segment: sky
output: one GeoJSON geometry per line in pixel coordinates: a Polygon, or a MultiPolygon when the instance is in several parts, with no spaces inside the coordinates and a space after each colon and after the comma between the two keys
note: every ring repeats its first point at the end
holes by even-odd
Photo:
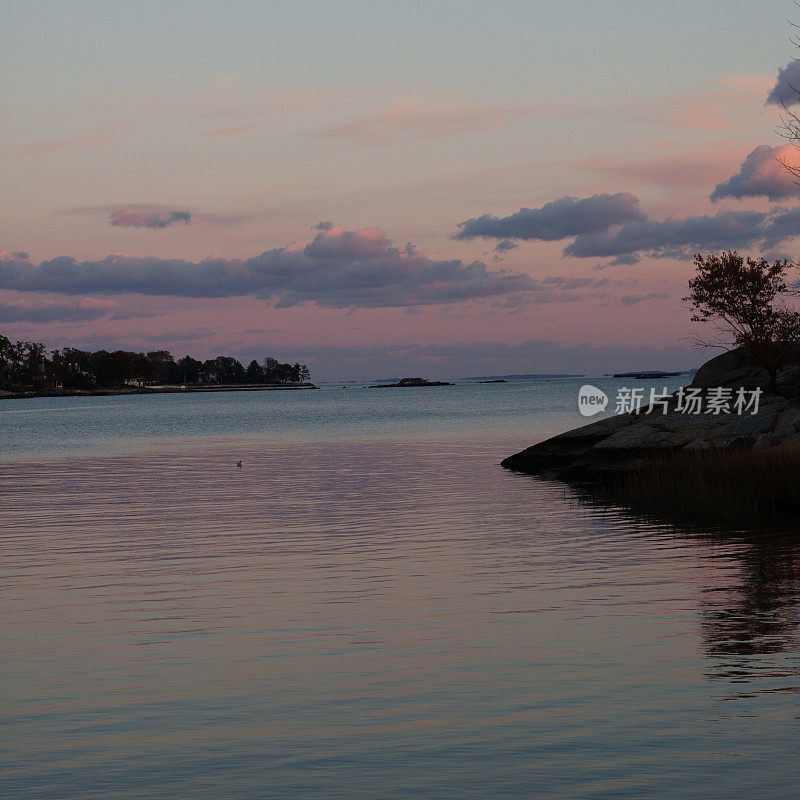
{"type": "Polygon", "coordinates": [[[418,375],[430,378],[512,373],[582,373],[695,367],[711,355],[692,348],[693,329],[683,300],[694,254],[734,249],[756,256],[795,258],[800,234],[800,188],[779,161],[800,164],[800,153],[780,135],[781,102],[793,109],[800,80],[800,50],[791,40],[800,11],[791,0],[636,2],[449,2],[15,2],[0,5],[0,334],[59,347],[154,350],[205,358],[221,354],[306,362],[316,380],[361,380],[418,375]]]}

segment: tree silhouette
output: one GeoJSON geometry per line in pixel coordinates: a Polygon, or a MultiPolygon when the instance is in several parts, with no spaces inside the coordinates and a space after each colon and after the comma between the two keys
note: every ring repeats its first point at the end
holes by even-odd
{"type": "Polygon", "coordinates": [[[264,370],[258,362],[257,360],[253,359],[249,364],[246,370],[246,379],[248,383],[260,383],[264,381],[264,370]]]}
{"type": "Polygon", "coordinates": [[[194,383],[199,382],[203,365],[202,362],[193,358],[187,354],[184,358],[180,359],[178,363],[179,372],[181,380],[184,384],[189,383],[194,383]]]}
{"type": "Polygon", "coordinates": [[[271,357],[265,358],[262,366],[254,359],[246,370],[238,360],[229,356],[221,356],[201,362],[188,355],[176,362],[169,350],[159,350],[146,353],[121,350],[111,352],[104,350],[91,352],[69,347],[48,352],[44,344],[25,341],[13,341],[0,334],[0,389],[35,391],[66,389],[123,388],[127,386],[139,386],[152,382],[169,385],[180,383],[188,384],[213,383],[224,385],[268,383],[282,384],[306,381],[310,376],[308,368],[301,364],[281,363],[271,357]]]}
{"type": "Polygon", "coordinates": [[[787,285],[787,278],[794,265],[789,260],[777,260],[771,264],[765,259],[745,258],[735,251],[727,251],[721,255],[695,256],[696,275],[689,281],[690,294],[685,299],[693,310],[692,321],[707,323],[716,333],[711,340],[698,337],[697,342],[703,346],[739,346],[751,362],[767,370],[771,392],[776,392],[777,373],[795,353],[797,343],[800,342],[800,313],[789,308],[787,302],[789,297],[799,293],[787,285]]]}

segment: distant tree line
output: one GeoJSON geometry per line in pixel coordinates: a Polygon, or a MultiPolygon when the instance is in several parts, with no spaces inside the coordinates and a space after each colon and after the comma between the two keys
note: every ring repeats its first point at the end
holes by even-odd
{"type": "Polygon", "coordinates": [[[0,334],[0,389],[28,387],[43,389],[62,388],[69,389],[114,388],[141,385],[212,384],[222,385],[241,384],[287,384],[305,382],[311,377],[308,367],[303,364],[279,363],[276,358],[266,357],[261,363],[253,359],[246,368],[232,356],[221,356],[203,361],[186,356],[176,361],[169,351],[158,350],[145,353],[120,350],[112,351],[86,351],[70,347],[48,351],[42,343],[21,341],[13,342],[0,334]]]}

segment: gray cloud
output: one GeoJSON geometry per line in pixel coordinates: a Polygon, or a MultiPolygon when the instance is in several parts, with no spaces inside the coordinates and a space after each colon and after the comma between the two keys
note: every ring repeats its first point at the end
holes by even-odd
{"type": "Polygon", "coordinates": [[[750,211],[732,211],[711,215],[689,217],[685,219],[668,219],[663,221],[645,220],[626,224],[614,232],[603,232],[578,236],[563,251],[565,256],[584,257],[617,257],[641,253],[654,257],[688,258],[700,250],[736,249],[757,246],[764,248],[775,247],[787,239],[800,235],[800,208],[788,211],[780,210],[765,213],[750,211]]]}
{"type": "Polygon", "coordinates": [[[244,214],[214,214],[201,211],[177,210],[157,204],[140,204],[120,202],[110,205],[95,205],[70,207],[58,212],[64,215],[106,216],[108,224],[118,227],[141,227],[153,229],[168,227],[177,223],[190,224],[198,224],[208,227],[229,227],[257,222],[268,217],[271,213],[267,211],[244,214]]]}
{"type": "Polygon", "coordinates": [[[124,321],[134,319],[149,319],[164,316],[163,314],[155,312],[133,311],[121,311],[112,314],[109,318],[109,320],[116,321],[124,321]]]}
{"type": "Polygon", "coordinates": [[[639,263],[641,259],[639,255],[635,253],[631,253],[618,256],[611,260],[611,261],[599,264],[593,267],[593,271],[601,271],[612,267],[626,265],[635,265],[639,263]]]}
{"type": "Polygon", "coordinates": [[[800,235],[800,207],[787,210],[779,210],[769,214],[765,226],[765,235],[762,243],[765,248],[770,250],[778,247],[787,240],[800,235]]]}
{"type": "Polygon", "coordinates": [[[312,230],[325,231],[331,230],[334,226],[333,222],[327,221],[321,221],[312,226],[312,230]]]}
{"type": "Polygon", "coordinates": [[[638,198],[630,193],[600,194],[582,199],[570,196],[565,196],[534,209],[524,208],[509,216],[500,218],[488,214],[459,223],[460,230],[454,238],[463,240],[481,237],[505,240],[534,240],[553,241],[581,234],[590,234],[606,230],[612,226],[645,219],[645,214],[640,210],[638,198]]]}
{"type": "Polygon", "coordinates": [[[798,94],[798,89],[800,89],[800,61],[793,60],[785,67],[779,70],[775,85],[770,92],[766,100],[766,104],[778,105],[787,107],[800,101],[798,94]]]}
{"type": "Polygon", "coordinates": [[[541,284],[526,274],[490,269],[482,262],[466,263],[460,260],[435,261],[415,252],[413,246],[395,247],[382,230],[375,228],[352,232],[336,228],[318,234],[310,243],[269,250],[247,260],[212,258],[197,262],[178,259],[143,258],[113,255],[97,261],[78,261],[70,257],[59,257],[36,264],[9,257],[0,258],[0,289],[68,294],[138,294],[204,298],[254,295],[282,308],[308,302],[334,307],[394,307],[456,303],[464,300],[501,298],[528,293],[532,301],[545,302],[576,298],[554,287],[541,284]]]}
{"type": "Polygon", "coordinates": [[[190,224],[192,216],[190,212],[184,211],[172,211],[168,212],[150,211],[124,208],[112,211],[109,217],[109,224],[113,226],[155,229],[162,229],[176,223],[190,224]]]}
{"type": "Polygon", "coordinates": [[[540,282],[546,286],[552,286],[567,290],[571,290],[590,287],[603,287],[609,284],[607,279],[599,279],[588,277],[577,277],[554,275],[549,275],[540,282]]]}
{"type": "Polygon", "coordinates": [[[497,243],[494,249],[497,252],[506,252],[518,248],[518,245],[509,239],[503,239],[497,243]]]}
{"type": "Polygon", "coordinates": [[[741,198],[759,196],[765,196],[774,201],[790,197],[797,197],[800,193],[800,189],[794,176],[784,167],[782,163],[794,163],[797,159],[796,149],[791,144],[773,148],[767,145],[760,145],[750,152],[742,164],[738,173],[716,186],[710,197],[713,202],[725,197],[741,198]]]}
{"type": "Polygon", "coordinates": [[[0,324],[23,322],[42,323],[65,322],[84,322],[93,321],[109,314],[109,306],[101,303],[51,303],[43,305],[37,305],[21,303],[0,303],[0,324]]]}
{"type": "Polygon", "coordinates": [[[651,293],[635,295],[627,295],[620,298],[622,304],[629,306],[637,304],[644,301],[656,299],[657,300],[665,300],[669,299],[670,295],[666,293],[656,292],[651,292],[651,293]]]}

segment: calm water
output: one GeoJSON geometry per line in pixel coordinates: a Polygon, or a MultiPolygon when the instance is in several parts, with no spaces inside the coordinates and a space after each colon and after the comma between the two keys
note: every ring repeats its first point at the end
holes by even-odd
{"type": "Polygon", "coordinates": [[[791,532],[705,532],[636,521],[617,510],[588,507],[564,486],[506,472],[498,460],[549,432],[575,424],[576,382],[562,381],[415,390],[365,390],[20,401],[0,403],[0,566],[2,570],[0,690],[0,797],[22,798],[797,798],[798,701],[800,688],[800,539],[791,532]]]}

